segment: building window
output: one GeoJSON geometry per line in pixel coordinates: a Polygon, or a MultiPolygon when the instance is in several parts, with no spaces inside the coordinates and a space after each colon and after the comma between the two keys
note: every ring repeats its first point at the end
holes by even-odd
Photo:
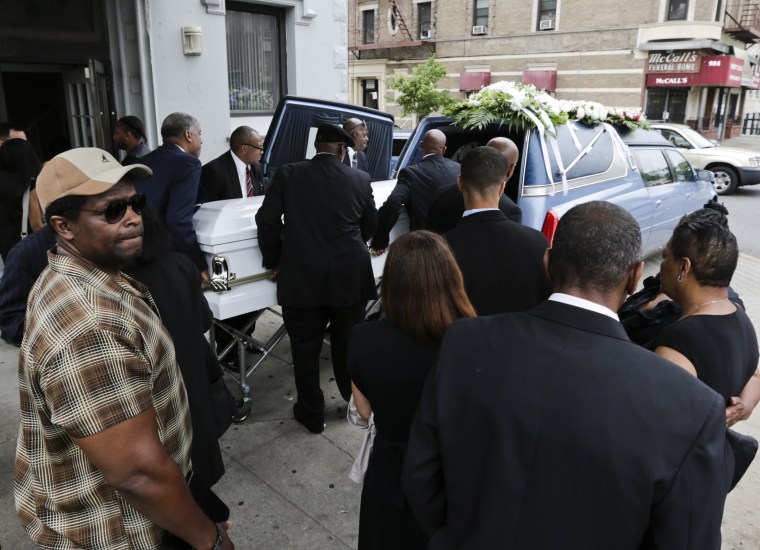
{"type": "Polygon", "coordinates": [[[489,0],[474,0],[474,4],[473,23],[474,26],[488,26],[489,4],[489,0]]]}
{"type": "Polygon", "coordinates": [[[230,110],[234,114],[272,112],[285,92],[284,77],[285,73],[284,66],[285,53],[282,10],[247,4],[229,2],[227,6],[226,26],[227,44],[229,97],[230,110]]]}
{"type": "Polygon", "coordinates": [[[669,21],[675,21],[686,20],[687,16],[688,6],[688,0],[668,0],[667,19],[669,21]]]}
{"type": "Polygon", "coordinates": [[[375,10],[364,10],[362,13],[362,40],[363,44],[375,44],[375,10]]]}
{"type": "Polygon", "coordinates": [[[418,3],[418,35],[420,39],[427,39],[432,38],[432,11],[430,2],[418,3]]]}
{"type": "Polygon", "coordinates": [[[552,30],[555,28],[556,20],[556,16],[557,0],[539,0],[538,11],[538,30],[552,30]]]}

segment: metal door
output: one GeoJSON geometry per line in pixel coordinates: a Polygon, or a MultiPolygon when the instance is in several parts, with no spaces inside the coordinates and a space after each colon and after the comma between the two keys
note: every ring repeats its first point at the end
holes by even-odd
{"type": "Polygon", "coordinates": [[[104,64],[98,60],[91,59],[88,66],[65,72],[63,76],[65,89],[67,113],[72,147],[97,147],[113,152],[111,121],[109,101],[108,81],[104,64]]]}

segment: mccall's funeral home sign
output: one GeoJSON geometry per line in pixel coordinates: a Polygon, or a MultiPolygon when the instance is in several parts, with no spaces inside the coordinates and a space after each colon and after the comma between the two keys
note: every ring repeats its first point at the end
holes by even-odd
{"type": "Polygon", "coordinates": [[[648,58],[648,73],[698,73],[700,70],[700,56],[698,51],[692,50],[687,51],[669,52],[650,52],[648,58]]]}

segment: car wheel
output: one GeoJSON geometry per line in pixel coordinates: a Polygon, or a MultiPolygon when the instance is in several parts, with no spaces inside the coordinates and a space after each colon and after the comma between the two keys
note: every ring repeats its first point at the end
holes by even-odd
{"type": "Polygon", "coordinates": [[[738,176],[736,170],[731,167],[723,165],[710,167],[710,169],[714,175],[712,182],[714,189],[718,195],[727,195],[733,193],[738,188],[738,176]]]}

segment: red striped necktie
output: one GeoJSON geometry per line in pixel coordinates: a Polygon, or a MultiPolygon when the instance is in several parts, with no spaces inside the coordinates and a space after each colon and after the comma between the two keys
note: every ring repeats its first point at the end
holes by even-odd
{"type": "Polygon", "coordinates": [[[246,170],[245,174],[246,182],[247,197],[253,197],[255,193],[254,192],[254,188],[252,182],[250,167],[246,165],[246,170]]]}

